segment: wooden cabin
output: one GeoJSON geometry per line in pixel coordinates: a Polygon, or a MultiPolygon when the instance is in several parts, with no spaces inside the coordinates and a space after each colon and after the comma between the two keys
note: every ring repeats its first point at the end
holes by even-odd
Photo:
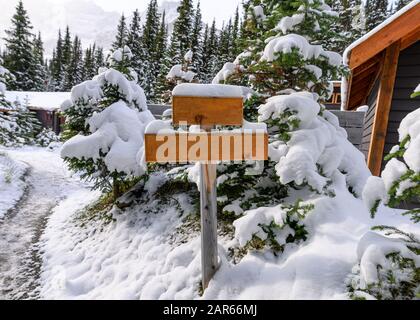
{"type": "Polygon", "coordinates": [[[70,98],[70,92],[28,92],[10,91],[6,91],[6,99],[13,104],[17,101],[24,105],[27,105],[28,109],[34,113],[44,128],[48,128],[52,130],[58,135],[61,131],[65,120],[59,111],[62,102],[70,98]]]}
{"type": "Polygon", "coordinates": [[[399,144],[398,128],[402,119],[409,113],[420,107],[420,98],[411,99],[410,95],[420,82],[420,0],[415,0],[395,14],[364,37],[350,46],[345,52],[350,70],[350,76],[343,88],[344,94],[342,104],[343,109],[349,111],[355,111],[359,106],[368,105],[364,122],[361,150],[366,156],[368,165],[373,174],[379,176],[385,164],[383,159],[394,145],[399,144]]]}
{"type": "Polygon", "coordinates": [[[332,81],[333,91],[331,96],[329,100],[323,102],[323,105],[329,110],[340,110],[341,108],[341,86],[342,82],[340,81],[332,81]]]}

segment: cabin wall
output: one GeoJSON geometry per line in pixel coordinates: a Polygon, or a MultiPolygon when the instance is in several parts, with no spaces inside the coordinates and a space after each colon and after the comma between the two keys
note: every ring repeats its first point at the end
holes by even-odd
{"type": "Polygon", "coordinates": [[[405,50],[401,51],[400,55],[395,84],[391,108],[389,118],[388,128],[385,142],[384,155],[388,154],[391,149],[394,145],[399,144],[398,128],[403,118],[408,114],[420,107],[420,98],[413,99],[409,97],[420,82],[420,41],[417,42],[405,50]]]}

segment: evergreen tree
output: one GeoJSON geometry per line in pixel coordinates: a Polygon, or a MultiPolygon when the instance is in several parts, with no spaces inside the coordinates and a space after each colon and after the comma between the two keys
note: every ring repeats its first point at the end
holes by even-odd
{"type": "MultiPolygon", "coordinates": [[[[282,201],[289,191],[294,189],[297,183],[301,187],[312,182],[300,180],[289,184],[290,180],[286,181],[278,169],[280,159],[288,152],[280,154],[288,148],[293,131],[300,129],[299,111],[292,106],[296,100],[309,98],[308,104],[315,102],[320,111],[322,109],[317,102],[318,97],[327,98],[330,93],[330,80],[336,79],[342,76],[344,71],[341,65],[341,55],[324,50],[319,44],[325,40],[324,36],[316,33],[331,28],[330,8],[321,1],[275,1],[251,0],[244,3],[246,19],[241,29],[241,34],[246,48],[238,57],[234,63],[226,63],[223,69],[217,75],[214,82],[251,86],[256,92],[252,97],[247,99],[244,106],[244,116],[247,121],[266,122],[270,138],[270,148],[281,150],[279,155],[270,152],[270,160],[266,162],[259,173],[252,175],[245,174],[251,168],[246,164],[224,165],[221,170],[228,178],[218,186],[218,196],[225,198],[222,205],[239,204],[242,210],[247,210],[251,204],[257,207],[269,206],[282,201]],[[250,201],[245,194],[256,187],[258,195],[250,201]],[[258,191],[258,181],[264,181],[273,186],[258,191]],[[312,50],[319,50],[319,55],[312,50]],[[290,97],[290,104],[286,102],[290,97]]],[[[305,239],[304,227],[298,231],[293,222],[285,222],[297,232],[291,242],[305,239]]],[[[275,225],[264,227],[267,233],[275,234],[275,225]]],[[[294,210],[308,210],[297,203],[294,210]]],[[[270,245],[276,250],[282,250],[275,242],[270,245]]],[[[321,169],[317,174],[324,174],[321,169]]]]}
{"type": "Polygon", "coordinates": [[[144,77],[145,71],[144,66],[144,62],[146,58],[145,50],[143,45],[142,36],[142,30],[140,14],[138,10],[134,11],[132,20],[129,29],[127,39],[127,44],[131,49],[133,56],[133,60],[132,66],[138,75],[140,83],[144,83],[144,77]]]}
{"type": "Polygon", "coordinates": [[[122,49],[118,49],[112,52],[108,60],[108,65],[93,79],[77,85],[79,95],[73,95],[72,100],[68,101],[62,108],[67,120],[64,135],[65,139],[71,139],[63,146],[62,155],[71,169],[82,173],[81,177],[94,182],[94,188],[107,192],[112,192],[115,201],[130,184],[134,177],[142,175],[144,171],[136,158],[139,151],[134,144],[143,138],[137,133],[153,118],[147,110],[146,100],[142,89],[138,86],[135,71],[130,67],[132,54],[127,46],[122,49]],[[117,146],[113,151],[114,141],[109,146],[109,139],[103,140],[104,132],[112,132],[118,137],[117,146]],[[115,158],[122,159],[126,162],[122,167],[120,163],[115,163],[115,158]],[[129,120],[136,128],[123,127],[129,120]],[[122,149],[132,154],[130,159],[126,153],[121,154],[122,149]],[[90,139],[95,132],[98,139],[90,139]],[[97,150],[97,156],[91,152],[92,149],[97,150]],[[130,87],[130,94],[127,93],[126,86],[130,87]],[[133,137],[128,141],[122,141],[128,137],[133,137]],[[98,117],[103,120],[94,122],[94,117],[98,121],[98,117]],[[111,127],[106,124],[116,124],[111,127]],[[145,111],[143,115],[138,114],[145,111]],[[82,146],[89,146],[87,149],[82,146]],[[75,144],[79,148],[74,148],[75,144]],[[135,135],[131,135],[134,131],[135,135]]]}
{"type": "Polygon", "coordinates": [[[82,81],[83,71],[83,54],[81,46],[81,42],[77,35],[74,37],[73,43],[70,63],[66,68],[65,73],[65,77],[63,91],[70,91],[73,86],[82,81]]]}
{"type": "Polygon", "coordinates": [[[27,144],[33,144],[36,136],[41,130],[41,125],[33,112],[29,111],[26,106],[22,106],[18,99],[14,104],[5,99],[6,83],[10,82],[14,77],[8,70],[3,67],[3,61],[0,57],[0,145],[11,146],[27,144]]]}
{"type": "Polygon", "coordinates": [[[232,23],[230,19],[228,23],[228,24],[222,28],[218,45],[217,62],[216,66],[215,66],[217,70],[221,69],[224,63],[224,61],[229,61],[232,55],[231,52],[233,51],[232,44],[231,33],[232,35],[232,23]]]}
{"type": "Polygon", "coordinates": [[[159,69],[156,82],[156,102],[165,103],[165,93],[168,89],[166,77],[170,69],[171,63],[171,59],[167,50],[168,44],[168,27],[166,23],[166,15],[163,11],[161,23],[158,36],[157,45],[157,51],[159,55],[158,57],[159,69]]]}
{"type": "Polygon", "coordinates": [[[194,12],[193,7],[192,0],[182,0],[177,10],[179,14],[174,24],[173,32],[171,38],[170,49],[170,54],[172,58],[173,63],[177,64],[181,64],[183,58],[187,51],[191,48],[192,36],[191,29],[192,31],[194,20],[194,12]]]}
{"type": "Polygon", "coordinates": [[[63,87],[65,66],[63,59],[63,41],[61,33],[61,30],[59,30],[57,43],[53,53],[53,57],[51,63],[51,75],[52,81],[51,79],[53,90],[55,91],[59,91],[63,87]]]}
{"type": "Polygon", "coordinates": [[[145,91],[148,100],[154,101],[155,97],[156,78],[158,73],[160,61],[156,61],[157,53],[156,54],[157,46],[157,39],[160,27],[160,17],[158,10],[157,0],[151,0],[148,6],[146,14],[146,20],[143,29],[142,41],[145,54],[145,57],[143,62],[144,70],[140,83],[145,91]]]}
{"type": "Polygon", "coordinates": [[[366,27],[367,31],[371,30],[381,23],[389,16],[388,7],[388,0],[367,0],[365,5],[366,19],[366,27]]]}
{"type": "Polygon", "coordinates": [[[200,2],[198,2],[195,12],[195,17],[192,31],[191,42],[191,49],[193,53],[193,66],[192,66],[195,72],[199,73],[202,63],[202,54],[203,56],[202,47],[202,25],[203,27],[202,16],[200,6],[200,2]]]}
{"type": "Polygon", "coordinates": [[[193,53],[191,49],[185,54],[182,65],[174,65],[166,76],[166,87],[167,91],[163,93],[163,99],[164,103],[170,103],[172,99],[171,100],[171,95],[174,88],[178,85],[182,83],[195,83],[199,82],[195,78],[196,74],[193,70],[193,53]]]}
{"type": "Polygon", "coordinates": [[[85,51],[85,53],[83,61],[83,65],[82,72],[83,70],[82,78],[83,82],[85,80],[92,79],[97,73],[97,71],[95,59],[96,45],[94,44],[93,46],[89,46],[85,51]]]}
{"type": "Polygon", "coordinates": [[[44,53],[43,42],[41,37],[41,33],[39,32],[37,37],[34,38],[33,43],[33,55],[35,64],[34,67],[35,74],[34,75],[34,91],[45,91],[48,83],[48,79],[47,70],[44,59],[44,53]]]}
{"type": "Polygon", "coordinates": [[[13,16],[11,21],[12,25],[11,29],[6,30],[6,53],[4,61],[5,67],[14,74],[15,80],[10,85],[11,89],[15,90],[30,91],[36,90],[35,78],[36,76],[36,65],[33,53],[33,41],[32,26],[22,1],[20,0],[16,8],[16,12],[13,16]]]}
{"type": "Polygon", "coordinates": [[[413,1],[411,0],[397,0],[393,3],[394,7],[393,13],[394,13],[400,10],[405,6],[411,2],[413,1]]]}
{"type": "Polygon", "coordinates": [[[242,48],[240,48],[240,38],[239,40],[240,32],[240,24],[239,7],[237,7],[235,14],[235,16],[232,28],[231,37],[230,44],[231,42],[230,53],[230,59],[228,60],[234,60],[239,53],[241,52],[242,48]]]}
{"type": "Polygon", "coordinates": [[[219,61],[217,56],[218,52],[218,37],[216,29],[215,19],[212,24],[211,28],[206,27],[205,34],[203,42],[203,56],[202,60],[203,62],[202,67],[200,71],[200,79],[205,83],[210,83],[217,71],[218,61],[219,61]]]}
{"type": "Polygon", "coordinates": [[[70,31],[69,26],[67,26],[65,35],[62,46],[62,50],[63,54],[62,53],[63,59],[62,58],[63,67],[65,70],[70,63],[72,58],[73,43],[72,45],[71,35],[70,31]]]}
{"type": "Polygon", "coordinates": [[[117,28],[117,33],[116,38],[113,44],[112,43],[112,48],[115,49],[122,48],[127,42],[127,28],[126,19],[124,15],[125,14],[122,14],[117,28]]]}
{"type": "Polygon", "coordinates": [[[340,35],[339,36],[330,38],[327,44],[327,48],[331,50],[343,53],[346,47],[359,38],[365,33],[365,17],[363,5],[361,0],[336,0],[331,2],[332,9],[339,14],[339,18],[334,21],[332,27],[335,33],[340,35]]]}
{"type": "Polygon", "coordinates": [[[104,52],[102,47],[98,47],[96,50],[94,59],[95,63],[95,71],[98,72],[98,69],[104,67],[105,67],[105,61],[104,52]]]}

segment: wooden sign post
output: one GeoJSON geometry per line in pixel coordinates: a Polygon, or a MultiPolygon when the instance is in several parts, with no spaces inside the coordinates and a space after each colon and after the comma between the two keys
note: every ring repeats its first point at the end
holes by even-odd
{"type": "Polygon", "coordinates": [[[147,129],[152,127],[160,128],[152,124],[146,129],[145,140],[145,154],[146,162],[171,163],[181,163],[200,162],[201,245],[202,269],[202,281],[203,289],[207,288],[219,265],[217,243],[217,162],[222,161],[268,160],[268,137],[265,129],[260,131],[249,129],[230,131],[212,131],[218,125],[243,126],[243,103],[242,92],[228,96],[233,92],[239,92],[239,87],[216,85],[188,85],[188,89],[199,92],[199,96],[176,94],[177,90],[174,91],[172,116],[174,125],[200,125],[202,132],[184,132],[167,130],[161,132],[147,129]]]}

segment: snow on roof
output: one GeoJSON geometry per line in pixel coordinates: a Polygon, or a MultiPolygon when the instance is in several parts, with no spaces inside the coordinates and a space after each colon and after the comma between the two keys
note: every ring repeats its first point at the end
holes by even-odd
{"type": "Polygon", "coordinates": [[[350,46],[345,49],[343,56],[343,61],[345,65],[348,65],[350,52],[356,47],[378,32],[386,26],[404,14],[417,5],[420,4],[420,0],[414,0],[380,24],[362,37],[357,40],[351,44],[350,45],[350,46]]]}
{"type": "Polygon", "coordinates": [[[242,87],[238,86],[217,84],[194,84],[184,83],[175,87],[172,93],[174,97],[175,96],[190,96],[213,97],[227,97],[231,98],[238,97],[242,98],[244,95],[244,91],[242,87]]]}
{"type": "Polygon", "coordinates": [[[17,99],[23,104],[28,103],[28,107],[35,109],[45,110],[49,111],[53,111],[59,109],[64,100],[70,99],[70,92],[30,92],[10,91],[6,91],[5,97],[9,102],[14,103],[17,99]]]}

